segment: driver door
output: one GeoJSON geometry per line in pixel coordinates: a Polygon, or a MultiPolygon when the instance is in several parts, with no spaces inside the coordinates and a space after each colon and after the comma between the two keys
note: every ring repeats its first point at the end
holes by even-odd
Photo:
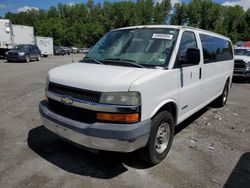
{"type": "Polygon", "coordinates": [[[180,76],[179,82],[180,80],[179,87],[179,116],[184,118],[194,111],[195,111],[195,108],[199,106],[202,102],[202,89],[201,68],[201,62],[196,63],[192,63],[192,62],[186,65],[179,65],[178,60],[181,58],[185,58],[187,51],[187,49],[192,48],[198,48],[198,46],[195,33],[191,31],[184,31],[182,35],[177,57],[177,65],[179,69],[179,78],[180,76]]]}

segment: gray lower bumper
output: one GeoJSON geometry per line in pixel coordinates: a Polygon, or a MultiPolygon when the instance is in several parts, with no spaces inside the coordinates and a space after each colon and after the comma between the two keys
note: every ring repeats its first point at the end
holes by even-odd
{"type": "Polygon", "coordinates": [[[39,110],[42,117],[43,123],[46,128],[62,137],[81,145],[86,147],[100,150],[104,150],[124,152],[130,152],[138,149],[146,145],[149,137],[151,126],[151,120],[140,122],[133,124],[121,124],[99,123],[88,124],[72,120],[68,118],[59,115],[49,110],[47,103],[43,100],[39,105],[39,110]]]}

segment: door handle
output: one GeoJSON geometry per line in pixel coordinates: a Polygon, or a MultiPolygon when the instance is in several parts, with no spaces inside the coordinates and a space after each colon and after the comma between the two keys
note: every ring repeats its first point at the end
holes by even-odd
{"type": "Polygon", "coordinates": [[[202,68],[200,66],[199,71],[199,79],[201,79],[202,75],[202,68]]]}

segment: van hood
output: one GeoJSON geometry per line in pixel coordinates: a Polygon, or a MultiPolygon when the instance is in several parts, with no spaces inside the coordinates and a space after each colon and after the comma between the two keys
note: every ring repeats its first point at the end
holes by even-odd
{"type": "Polygon", "coordinates": [[[48,78],[50,82],[54,82],[60,84],[70,86],[88,90],[104,92],[119,91],[128,91],[132,83],[143,76],[152,72],[154,69],[141,68],[131,67],[118,66],[108,65],[104,65],[85,63],[72,63],[74,64],[69,64],[58,67],[50,70],[49,73],[48,78]]]}

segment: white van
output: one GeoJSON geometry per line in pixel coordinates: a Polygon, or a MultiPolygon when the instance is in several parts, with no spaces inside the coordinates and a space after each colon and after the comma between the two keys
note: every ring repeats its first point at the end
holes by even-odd
{"type": "Polygon", "coordinates": [[[217,106],[222,107],[226,103],[233,73],[234,62],[232,46],[230,39],[221,35],[198,29],[181,26],[155,25],[153,26],[139,26],[116,29],[109,32],[98,41],[82,61],[57,67],[49,71],[46,88],[46,100],[40,102],[39,108],[45,127],[64,138],[89,148],[112,151],[129,152],[140,149],[147,161],[153,164],[157,164],[163,160],[169,151],[173,140],[175,127],[190,116],[213,101],[217,106]]]}
{"type": "Polygon", "coordinates": [[[48,55],[52,55],[54,54],[53,51],[53,38],[51,37],[47,37],[35,36],[35,43],[41,51],[42,56],[44,57],[48,57],[48,55]]]}

